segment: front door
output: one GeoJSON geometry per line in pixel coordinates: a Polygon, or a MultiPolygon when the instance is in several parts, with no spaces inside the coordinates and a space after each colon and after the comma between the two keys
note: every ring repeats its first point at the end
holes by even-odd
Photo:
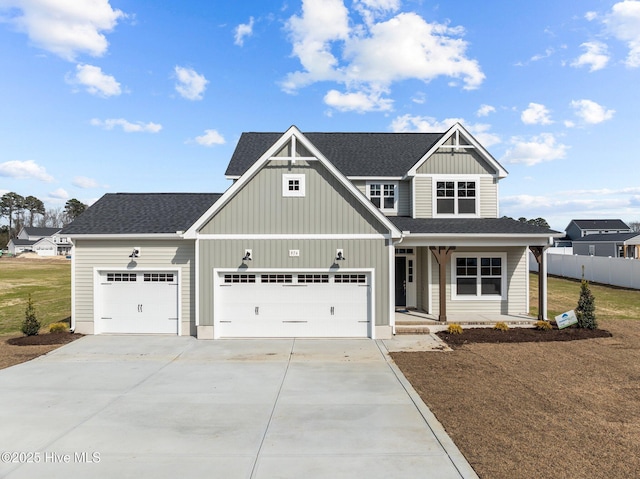
{"type": "Polygon", "coordinates": [[[406,257],[395,257],[395,306],[406,306],[406,257]]]}

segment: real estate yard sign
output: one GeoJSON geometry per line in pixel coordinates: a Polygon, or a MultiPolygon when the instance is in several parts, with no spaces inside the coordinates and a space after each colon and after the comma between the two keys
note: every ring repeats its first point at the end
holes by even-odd
{"type": "Polygon", "coordinates": [[[556,322],[559,329],[562,329],[571,325],[576,324],[578,321],[574,311],[572,310],[555,317],[556,322]]]}

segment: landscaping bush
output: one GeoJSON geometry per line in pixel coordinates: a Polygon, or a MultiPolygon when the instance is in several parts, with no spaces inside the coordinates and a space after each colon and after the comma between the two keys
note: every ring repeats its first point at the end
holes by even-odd
{"type": "Polygon", "coordinates": [[[553,328],[552,324],[550,322],[541,320],[535,323],[535,328],[542,331],[552,330],[553,328]]]}
{"type": "Polygon", "coordinates": [[[504,322],[497,322],[494,327],[493,329],[501,331],[507,331],[509,330],[509,326],[504,322]]]}
{"type": "Polygon", "coordinates": [[[463,333],[463,329],[459,324],[453,323],[448,326],[447,331],[450,334],[461,334],[463,333]]]}
{"type": "Polygon", "coordinates": [[[62,322],[55,322],[57,323],[52,323],[49,327],[49,332],[52,333],[62,333],[67,332],[68,328],[66,323],[62,322]]]}
{"type": "Polygon", "coordinates": [[[27,336],[33,336],[38,334],[40,327],[40,323],[37,319],[35,308],[32,301],[31,295],[29,295],[28,300],[27,306],[25,312],[25,318],[21,326],[21,331],[27,336]]]}
{"type": "Polygon", "coordinates": [[[577,307],[575,310],[576,316],[578,320],[578,327],[592,329],[597,329],[597,322],[595,314],[595,299],[590,289],[586,280],[582,280],[581,285],[580,295],[577,307]]]}

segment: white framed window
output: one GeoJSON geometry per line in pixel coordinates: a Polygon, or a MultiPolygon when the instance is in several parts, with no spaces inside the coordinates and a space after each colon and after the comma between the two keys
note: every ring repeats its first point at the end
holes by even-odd
{"type": "Polygon", "coordinates": [[[397,194],[398,186],[397,182],[369,182],[367,185],[367,196],[373,204],[383,212],[396,213],[397,211],[397,204],[398,196],[397,194]]]}
{"type": "Polygon", "coordinates": [[[283,177],[282,191],[284,197],[305,197],[305,174],[284,174],[283,177]]]}
{"type": "Polygon", "coordinates": [[[434,179],[434,216],[477,216],[479,207],[479,179],[473,178],[452,179],[440,178],[434,179]]]}
{"type": "Polygon", "coordinates": [[[501,300],[507,297],[507,284],[506,279],[507,257],[506,253],[454,253],[451,264],[452,270],[452,300],[501,300]]]}

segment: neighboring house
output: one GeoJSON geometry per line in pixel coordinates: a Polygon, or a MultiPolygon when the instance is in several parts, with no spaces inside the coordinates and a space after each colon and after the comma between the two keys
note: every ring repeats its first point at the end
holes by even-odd
{"type": "Polygon", "coordinates": [[[15,254],[34,251],[41,256],[46,256],[65,255],[70,253],[71,247],[70,239],[56,234],[61,231],[61,228],[38,227],[23,227],[18,234],[16,239],[9,242],[8,247],[10,253],[15,254]]]}
{"type": "Polygon", "coordinates": [[[8,252],[13,255],[17,255],[25,252],[29,252],[33,251],[33,246],[35,242],[31,240],[25,239],[16,238],[14,239],[10,239],[7,245],[8,252]]]}
{"type": "Polygon", "coordinates": [[[579,238],[573,240],[573,253],[580,255],[626,258],[640,258],[640,232],[628,232],[626,233],[616,233],[592,234],[579,238]]]}
{"type": "Polygon", "coordinates": [[[630,227],[620,219],[587,219],[585,220],[572,220],[566,228],[566,235],[569,240],[575,240],[589,235],[598,234],[605,234],[628,233],[632,232],[630,227]]]}
{"type": "Polygon", "coordinates": [[[531,249],[541,266],[539,317],[546,316],[545,250],[561,233],[498,216],[498,183],[508,172],[458,123],[444,133],[305,133],[294,127],[283,133],[243,133],[225,173],[234,183],[224,194],[106,194],[60,233],[72,239],[72,327],[79,333],[169,333],[209,338],[238,337],[359,337],[388,338],[395,332],[395,308],[421,310],[446,323],[448,314],[516,315],[529,312],[528,253],[531,249]]]}

